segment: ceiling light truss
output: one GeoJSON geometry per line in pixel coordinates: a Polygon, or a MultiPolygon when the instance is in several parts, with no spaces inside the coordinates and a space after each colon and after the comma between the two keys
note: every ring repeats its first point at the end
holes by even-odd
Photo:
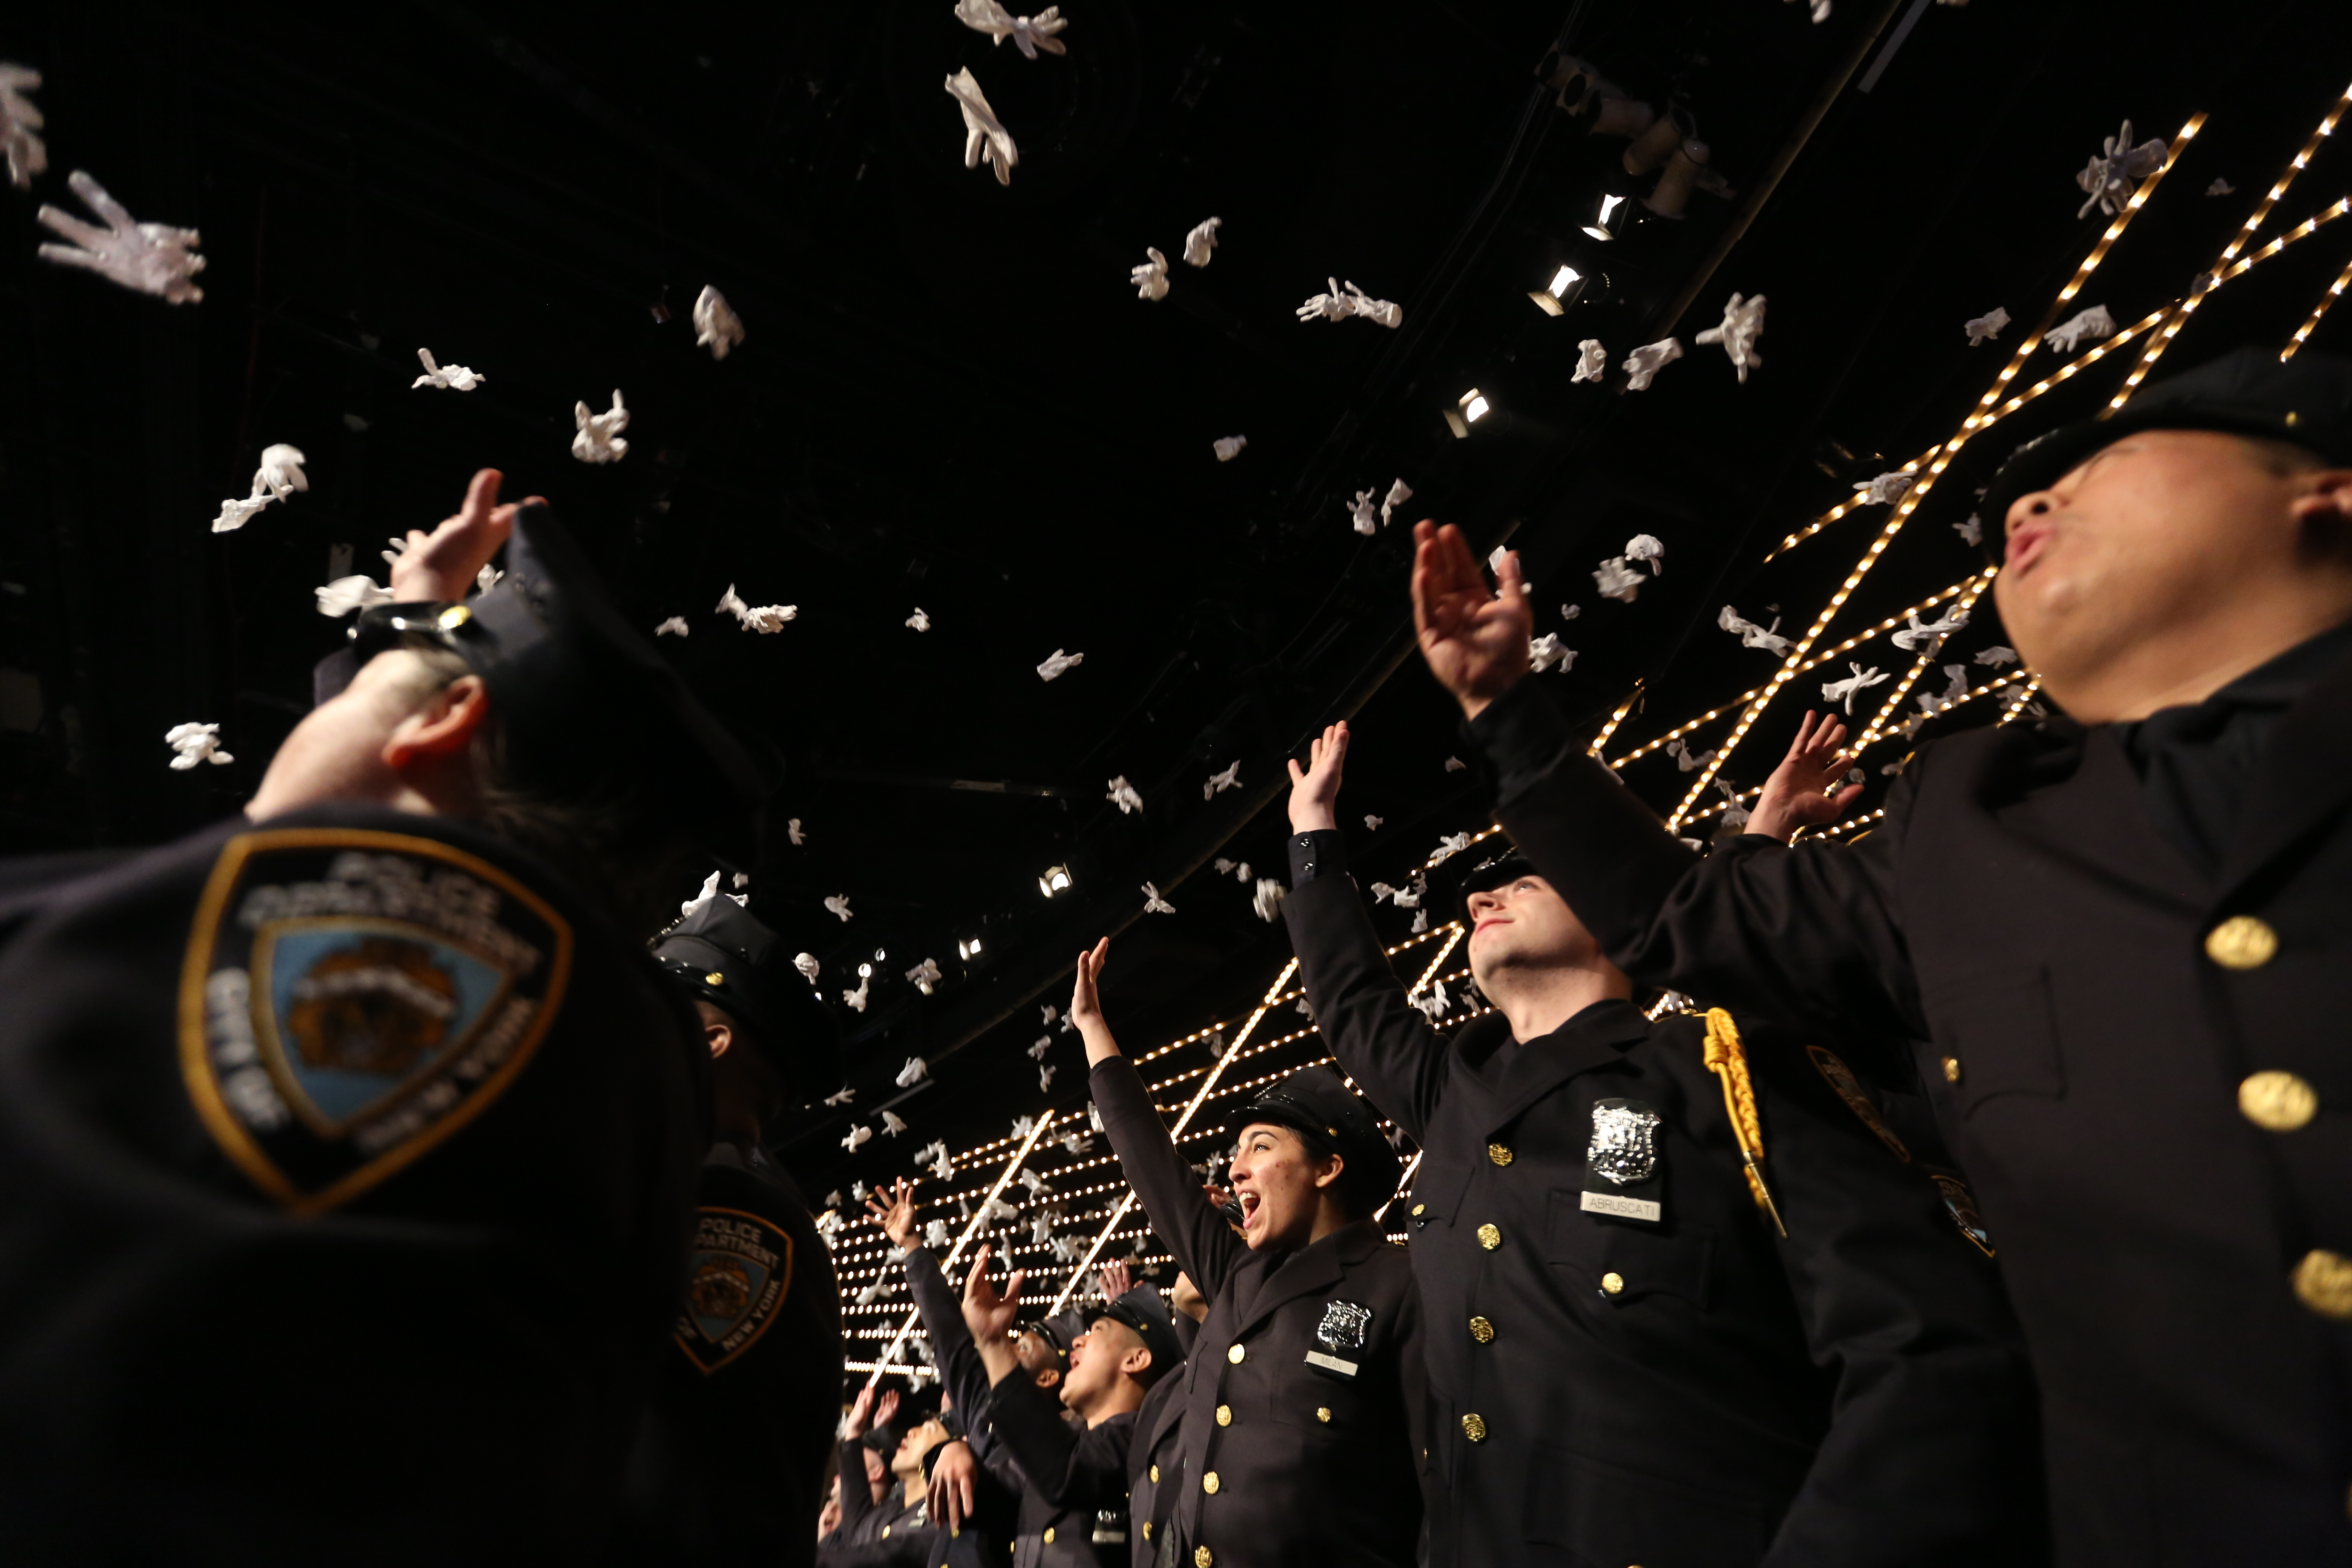
{"type": "MultiPolygon", "coordinates": [[[[2215,265],[2175,308],[2163,328],[2145,343],[2139,359],[2106,406],[2108,415],[2119,409],[2144,380],[2202,301],[2232,269],[2239,254],[2254,237],[2327,137],[2331,136],[2347,107],[2352,107],[2352,88],[2347,88],[2330,108],[2310,137],[2238,231],[2233,234],[2215,265]]],[[[2306,233],[2318,225],[2308,220],[2302,229],[2306,233]]]]}
{"type": "Polygon", "coordinates": [[[2344,268],[2294,333],[2281,355],[2282,363],[2292,359],[2336,300],[2352,283],[2352,260],[2347,260],[2344,268]]]}
{"type": "Polygon", "coordinates": [[[2104,258],[2178,163],[2186,147],[2203,126],[2206,115],[2194,114],[2168,145],[2165,163],[2143,181],[2083,259],[2047,312],[2041,326],[2026,335],[1962,427],[1919,472],[1913,485],[1894,507],[1885,524],[1765,689],[1741,712],[1726,742],[1699,771],[1699,776],[1665,823],[1670,830],[1677,828],[1697,805],[1708,785],[1773,700],[1787,685],[1848,600],[1969,438],[1993,420],[1992,410],[2065,305],[2078,295],[2104,258]]]}

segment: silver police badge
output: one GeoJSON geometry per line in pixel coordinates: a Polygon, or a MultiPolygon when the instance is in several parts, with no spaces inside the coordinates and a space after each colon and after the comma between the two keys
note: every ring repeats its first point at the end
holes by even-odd
{"type": "Polygon", "coordinates": [[[1664,1120],[1654,1111],[1626,1106],[1596,1105],[1592,1114],[1592,1131],[1587,1156],[1588,1170],[1613,1184],[1627,1186],[1648,1180],[1655,1171],[1657,1161],[1655,1133],[1664,1120]]]}
{"type": "Polygon", "coordinates": [[[1364,1306],[1339,1300],[1327,1301],[1325,1316],[1316,1331],[1317,1349],[1309,1351],[1304,1359],[1312,1366],[1343,1376],[1354,1376],[1360,1368],[1356,1359],[1362,1351],[1373,1312],[1364,1306]]]}
{"type": "Polygon", "coordinates": [[[1364,1345],[1366,1331],[1373,1315],[1370,1309],[1346,1301],[1333,1300],[1327,1303],[1325,1315],[1317,1331],[1318,1344],[1335,1353],[1360,1352],[1364,1345]]]}

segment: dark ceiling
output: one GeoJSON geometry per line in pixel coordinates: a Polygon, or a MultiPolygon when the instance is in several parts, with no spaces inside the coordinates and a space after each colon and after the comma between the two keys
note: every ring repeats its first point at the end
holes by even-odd
{"type": "MultiPolygon", "coordinates": [[[[1281,759],[1334,717],[1358,724],[1347,809],[1386,819],[1356,847],[1367,878],[1402,874],[1483,812],[1444,704],[1409,655],[1404,526],[1354,533],[1349,498],[1407,479],[1409,508],[1523,547],[1542,616],[1580,656],[1556,689],[1597,717],[1647,682],[1624,736],[1651,734],[1765,679],[1775,661],[1715,629],[1719,606],[1808,620],[1869,541],[1874,507],[1764,566],[1780,536],[1951,431],[2100,232],[2072,177],[2121,121],[2164,138],[2199,110],[2210,121],[2087,295],[2126,323],[2183,294],[2352,75],[2342,0],[2179,3],[1841,0],[1826,25],[1774,0],[1591,0],[1346,6],[1068,0],[1067,56],[1030,60],[957,24],[949,0],[497,11],[425,2],[370,8],[126,5],[17,8],[0,22],[0,57],[39,67],[54,168],[31,195],[2,193],[16,238],[0,259],[0,458],[12,510],[0,540],[0,733],[6,849],[152,842],[235,811],[307,700],[309,668],[337,633],[310,605],[338,545],[365,572],[385,536],[445,516],[479,464],[554,500],[644,626],[683,615],[693,633],[662,645],[727,717],[782,750],[807,842],[759,868],[753,907],[819,956],[831,994],[874,964],[868,1010],[847,1014],[859,1113],[871,1118],[908,1055],[936,1063],[934,1085],[898,1107],[923,1136],[957,1140],[1039,1103],[1024,1048],[1083,941],[1124,930],[1110,999],[1140,1034],[1185,1031],[1261,991],[1286,952],[1217,855],[1282,875],[1281,759]],[[1600,245],[1579,232],[1601,194],[1649,191],[1537,78],[1557,47],[1592,60],[1635,98],[1685,106],[1730,189],[1600,245]],[[202,228],[205,300],[174,308],[34,260],[33,209],[87,167],[140,217],[202,228]],[[1010,187],[961,165],[961,123],[940,79],[969,65],[1022,147],[1010,187]],[[311,490],[226,536],[205,525],[274,441],[306,451],[311,490]],[[1581,338],[1625,353],[1673,331],[1689,351],[1645,393],[1570,382],[1581,338]],[[1770,298],[1761,368],[1742,386],[1719,350],[1690,344],[1734,289],[1770,298]],[[571,458],[572,405],[619,387],[634,413],[625,461],[593,468],[571,458]],[[1214,263],[1140,302],[1126,271],[1213,213],[1224,220],[1214,263]],[[1666,574],[1629,605],[1597,597],[1589,574],[1638,531],[1666,542],[1666,574]],[[1402,328],[1292,318],[1335,275],[1403,306],[1402,328]],[[751,335],[723,363],[695,349],[688,308],[705,283],[725,290],[751,335]],[[234,765],[173,773],[161,734],[184,719],[219,720],[234,765]],[[488,375],[476,393],[410,391],[418,344],[488,375]],[[728,584],[800,615],[767,637],[711,611],[728,584]],[[1564,262],[1596,276],[1587,297],[1556,319],[1527,299],[1564,262]],[[2001,343],[1969,349],[1959,323],[2000,304],[2019,321],[2001,343]],[[1440,416],[1475,384],[1497,411],[1458,441],[1440,416]],[[928,955],[948,978],[927,998],[900,975],[928,955]],[[1124,816],[1104,796],[1116,773],[1148,803],[1124,816]],[[1086,661],[1050,684],[1034,668],[1058,648],[1086,661]],[[1059,863],[1076,886],[1048,902],[1035,879],[1059,863]],[[1237,762],[1241,788],[1202,799],[1209,775],[1237,762]],[[1147,879],[1179,912],[1139,919],[1147,879]]],[[[2247,335],[2282,342],[2343,267],[2349,223],[2213,297],[2168,363],[2179,367],[2247,335]]],[[[1855,598],[1856,616],[1885,616],[1982,563],[1952,532],[1981,476],[1960,468],[1855,598]]],[[[2112,392],[2123,355],[1983,444],[1993,456],[2112,392]]],[[[2297,224],[2352,187],[2339,152],[2304,178],[2265,232],[2297,224]]],[[[841,1173],[839,1114],[786,1131],[799,1164],[823,1181],[841,1173]]],[[[1727,776],[1759,783],[1795,718],[1775,709],[1727,776]]],[[[1662,808],[1679,796],[1675,764],[1654,754],[1627,776],[1662,808]]],[[[2352,346],[2339,316],[2313,342],[2352,346]]]]}

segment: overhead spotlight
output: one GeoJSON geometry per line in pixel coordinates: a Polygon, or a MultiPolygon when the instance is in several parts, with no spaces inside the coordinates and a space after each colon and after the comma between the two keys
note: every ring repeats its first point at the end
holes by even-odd
{"type": "Polygon", "coordinates": [[[1557,271],[1549,285],[1543,289],[1530,292],[1528,297],[1547,314],[1557,317],[1581,295],[1586,286],[1586,279],[1572,267],[1562,265],[1557,271]]]}
{"type": "Polygon", "coordinates": [[[874,953],[874,962],[880,963],[886,961],[887,955],[885,951],[877,948],[874,953]]]}
{"type": "Polygon", "coordinates": [[[870,977],[874,970],[870,963],[860,963],[857,972],[861,978],[870,977]]]}
{"type": "Polygon", "coordinates": [[[1582,226],[1582,233],[1601,241],[1612,241],[1623,220],[1618,217],[1618,210],[1629,198],[1616,195],[1605,195],[1601,197],[1594,221],[1582,226]]]}
{"type": "Polygon", "coordinates": [[[1683,218],[1691,191],[1710,153],[1706,144],[1694,140],[1686,140],[1675,150],[1652,194],[1643,198],[1643,205],[1660,216],[1683,218]]]}
{"type": "Polygon", "coordinates": [[[1466,437],[1470,432],[1470,426],[1491,413],[1491,402],[1475,386],[1464,394],[1457,401],[1457,409],[1444,411],[1444,416],[1449,427],[1457,438],[1466,437]]]}
{"type": "Polygon", "coordinates": [[[1050,898],[1072,886],[1072,878],[1066,866],[1058,865],[1049,868],[1039,877],[1038,885],[1042,894],[1050,898]]]}
{"type": "Polygon", "coordinates": [[[975,936],[969,939],[958,940],[958,953],[960,958],[967,961],[979,955],[982,946],[981,938],[975,936]]]}

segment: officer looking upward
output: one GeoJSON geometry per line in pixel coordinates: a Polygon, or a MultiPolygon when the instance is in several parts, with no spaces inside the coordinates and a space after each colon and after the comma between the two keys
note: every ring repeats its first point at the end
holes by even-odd
{"type": "Polygon", "coordinates": [[[1201,1184],[1162,1125],[1141,1078],[1120,1052],[1100,1008],[1097,987],[1108,941],[1079,957],[1070,1012],[1084,1037],[1094,1098],[1121,1168],[1160,1236],[1212,1304],[1172,1401],[1183,1468],[1148,1477],[1174,1496],[1130,1494],[1134,1517],[1153,1522],[1157,1559],[1204,1568],[1310,1563],[1402,1568],[1415,1562],[1421,1522],[1422,1315],[1406,1252],[1387,1240],[1371,1216],[1393,1194],[1402,1165],[1367,1108],[1328,1067],[1299,1068],[1238,1108],[1231,1183],[1244,1211],[1241,1235],[1202,1200],[1201,1184]]]}
{"type": "Polygon", "coordinates": [[[1126,1558],[1129,1456],[1140,1415],[1184,1357],[1165,1303],[1149,1288],[1109,1300],[1075,1340],[1057,1400],[1046,1394],[1020,1367],[1012,1336],[1022,1272],[1014,1270],[1001,1294],[985,1277],[991,1249],[983,1245],[968,1274],[961,1310],[966,1327],[992,1378],[992,1416],[998,1443],[1012,1461],[1009,1473],[1022,1481],[1022,1524],[1014,1562],[1022,1568],[1044,1564],[1085,1568],[1126,1558]]]}
{"type": "Polygon", "coordinates": [[[1315,1018],[1341,1064],[1424,1152],[1409,1207],[1411,1253],[1429,1324],[1431,1562],[1442,1568],[1553,1561],[1744,1564],[2030,1563],[2046,1555],[2031,1378],[1991,1260],[1947,1217],[1942,1198],[1832,1052],[1739,1030],[1729,1016],[1644,1017],[1622,973],[1532,865],[1509,850],[1472,864],[1454,882],[1473,977],[1496,1011],[1444,1037],[1408,999],[1349,876],[1335,810],[1349,731],[1334,724],[1291,771],[1292,891],[1283,906],[1315,1018]]]}
{"type": "Polygon", "coordinates": [[[683,1561],[721,1551],[812,1563],[824,1475],[833,1452],[844,1357],[840,1300],[829,1255],[800,1192],[761,1148],[763,1126],[787,1109],[815,1100],[841,1079],[835,1024],[774,932],[730,895],[715,892],[656,940],[653,956],[697,1008],[712,1057],[716,1140],[701,1169],[696,1233],[672,1345],[633,1453],[616,1558],[629,1562],[683,1561]]]}
{"type": "Polygon", "coordinates": [[[363,613],[341,686],[293,729],[240,819],[62,882],[16,884],[0,926],[0,1562],[88,1556],[94,1527],[122,1560],[415,1563],[448,1553],[583,1561],[602,1549],[638,1411],[675,1317],[697,1163],[707,1145],[708,1058],[689,1014],[637,939],[698,830],[744,814],[761,784],[740,752],[617,610],[545,505],[497,506],[499,474],[483,470],[457,516],[411,541],[392,572],[398,602],[363,613]],[[470,599],[476,573],[505,543],[506,577],[470,599]]]}
{"type": "Polygon", "coordinates": [[[2252,347],[2137,393],[2111,417],[2063,427],[2011,458],[1982,506],[2006,539],[1994,594],[2009,639],[2064,716],[1967,731],[1922,747],[1898,777],[1874,832],[1850,846],[1738,839],[1696,860],[1591,758],[1527,674],[1530,617],[1510,559],[1492,595],[1457,531],[1421,525],[1412,587],[1422,649],[1501,779],[1499,821],[1632,976],[1842,1030],[1925,1041],[1921,1076],[1996,1240],[2040,1384],[2058,1561],[2072,1566],[2260,1563],[2273,1568],[2352,1562],[2352,1078],[2341,1032],[2352,989],[2352,360],[2252,347]]]}

